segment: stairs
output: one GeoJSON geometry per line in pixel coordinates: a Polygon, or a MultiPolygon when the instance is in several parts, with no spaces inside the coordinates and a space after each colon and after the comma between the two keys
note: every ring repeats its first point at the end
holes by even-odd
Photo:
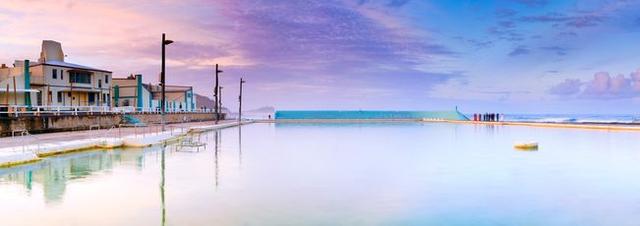
{"type": "Polygon", "coordinates": [[[132,115],[126,114],[125,113],[122,117],[123,121],[127,124],[137,126],[147,126],[141,120],[137,118],[132,115]]]}

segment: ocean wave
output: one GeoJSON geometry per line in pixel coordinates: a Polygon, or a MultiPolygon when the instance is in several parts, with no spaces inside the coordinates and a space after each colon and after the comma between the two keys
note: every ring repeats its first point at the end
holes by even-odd
{"type": "Polygon", "coordinates": [[[635,117],[630,115],[617,116],[613,115],[612,116],[602,115],[590,115],[586,116],[576,115],[509,115],[505,117],[505,121],[524,122],[533,122],[556,123],[601,123],[608,124],[617,123],[621,124],[640,123],[640,118],[635,117]]]}

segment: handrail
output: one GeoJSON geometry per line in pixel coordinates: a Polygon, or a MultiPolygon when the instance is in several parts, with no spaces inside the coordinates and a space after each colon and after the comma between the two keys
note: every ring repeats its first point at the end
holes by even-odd
{"type": "Polygon", "coordinates": [[[27,138],[31,139],[31,142],[21,142],[23,143],[22,148],[22,152],[25,153],[26,151],[26,146],[31,145],[35,142],[36,146],[36,151],[35,149],[34,153],[37,154],[40,152],[41,148],[40,139],[33,135],[28,132],[28,130],[25,130],[21,132],[21,134],[20,139],[27,138]]]}

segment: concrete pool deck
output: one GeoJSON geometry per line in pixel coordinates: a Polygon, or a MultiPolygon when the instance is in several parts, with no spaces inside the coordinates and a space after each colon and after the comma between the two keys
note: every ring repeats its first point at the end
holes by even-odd
{"type": "Polygon", "coordinates": [[[461,124],[485,125],[500,126],[521,126],[543,128],[551,128],[574,129],[603,130],[608,131],[633,131],[640,132],[640,125],[634,124],[594,123],[559,123],[537,122],[511,122],[507,121],[501,122],[495,122],[473,121],[444,121],[442,122],[461,124]]]}
{"type": "Polygon", "coordinates": [[[192,133],[204,132],[219,129],[238,126],[238,125],[252,123],[252,121],[244,121],[241,123],[235,120],[224,120],[215,125],[213,121],[173,124],[166,125],[166,130],[163,132],[160,125],[156,125],[145,127],[131,127],[84,131],[80,131],[53,133],[39,134],[17,137],[6,137],[0,138],[0,167],[5,167],[23,164],[38,161],[40,158],[60,154],[97,148],[109,149],[119,147],[145,147],[176,139],[187,134],[192,133]]]}

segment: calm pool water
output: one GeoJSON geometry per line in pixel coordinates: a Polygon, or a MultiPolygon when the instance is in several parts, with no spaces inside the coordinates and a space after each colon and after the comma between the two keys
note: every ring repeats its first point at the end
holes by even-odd
{"type": "Polygon", "coordinates": [[[376,124],[255,124],[208,133],[193,137],[207,143],[206,148],[182,148],[175,146],[106,151],[99,150],[49,158],[36,164],[0,170],[0,225],[640,225],[640,133],[635,133],[518,127],[499,127],[426,123],[380,123],[376,124]],[[514,141],[539,141],[540,149],[534,152],[517,151],[512,148],[514,141]]]}

